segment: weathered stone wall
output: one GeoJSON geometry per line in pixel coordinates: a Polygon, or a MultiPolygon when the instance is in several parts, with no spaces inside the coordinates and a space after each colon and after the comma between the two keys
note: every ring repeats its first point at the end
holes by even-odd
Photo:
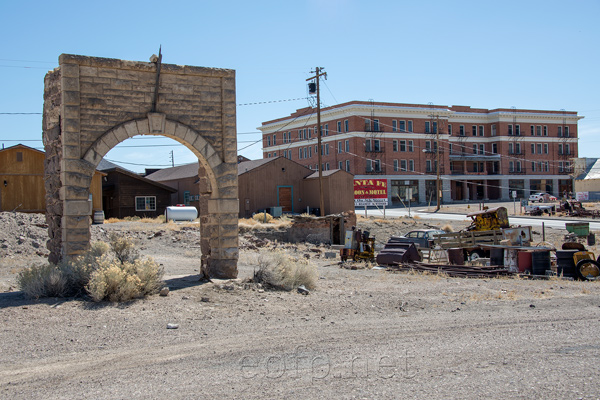
{"type": "Polygon", "coordinates": [[[160,135],[172,138],[184,144],[198,156],[202,198],[200,207],[202,252],[202,271],[212,277],[237,277],[237,207],[237,150],[235,116],[235,72],[231,70],[163,64],[161,68],[157,107],[152,109],[156,78],[157,64],[63,54],[59,58],[60,67],[47,75],[45,83],[44,135],[47,151],[46,175],[51,189],[47,198],[50,239],[48,243],[53,259],[80,254],[89,246],[89,221],[87,200],[93,172],[104,155],[120,142],[136,135],[160,135]]]}

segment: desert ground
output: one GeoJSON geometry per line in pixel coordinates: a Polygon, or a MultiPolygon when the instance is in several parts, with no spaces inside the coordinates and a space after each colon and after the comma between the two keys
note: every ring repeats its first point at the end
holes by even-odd
{"type": "MultiPolygon", "coordinates": [[[[52,398],[302,398],[379,399],[416,398],[491,398],[598,399],[600,391],[600,345],[597,338],[600,325],[600,283],[557,279],[535,280],[509,277],[484,279],[450,278],[445,275],[397,272],[374,268],[341,269],[337,259],[325,258],[329,246],[285,243],[268,239],[273,232],[263,227],[240,229],[239,280],[202,282],[197,277],[200,263],[199,230],[192,224],[122,222],[92,226],[93,240],[105,240],[111,231],[133,238],[143,255],[153,257],[165,268],[165,285],[170,288],[169,296],[155,296],[120,304],[69,298],[27,299],[17,288],[16,274],[26,266],[45,261],[46,230],[44,216],[0,212],[0,397],[13,399],[52,398]],[[253,276],[259,253],[281,251],[309,258],[317,265],[319,277],[316,289],[308,295],[266,289],[246,281],[253,276]],[[166,329],[169,323],[178,325],[178,329],[166,329]]],[[[379,243],[414,228],[450,225],[457,231],[468,222],[432,222],[407,218],[391,219],[359,218],[358,226],[371,232],[379,243]]],[[[549,229],[547,241],[559,244],[566,231],[549,229]]],[[[541,242],[539,231],[533,237],[541,242]]]]}

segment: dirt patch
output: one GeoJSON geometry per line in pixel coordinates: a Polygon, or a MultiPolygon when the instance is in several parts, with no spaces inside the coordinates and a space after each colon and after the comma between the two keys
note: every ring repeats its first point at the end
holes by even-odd
{"type": "MultiPolygon", "coordinates": [[[[56,398],[75,397],[112,398],[199,398],[387,398],[414,397],[443,398],[596,398],[600,386],[588,378],[597,368],[600,347],[593,340],[600,325],[600,283],[556,280],[534,281],[513,278],[479,279],[449,278],[438,274],[396,273],[373,269],[344,269],[326,255],[331,251],[326,245],[284,243],[268,235],[275,232],[243,233],[240,237],[239,281],[199,282],[197,276],[200,264],[199,231],[196,226],[132,222],[91,226],[93,240],[105,240],[112,231],[135,238],[144,256],[154,256],[165,268],[170,294],[123,304],[95,303],[79,299],[26,300],[18,291],[6,292],[15,282],[10,267],[0,267],[4,293],[0,293],[0,390],[5,398],[56,398]],[[269,290],[243,281],[254,274],[257,254],[275,249],[297,257],[309,257],[317,264],[319,276],[316,289],[307,294],[269,290]]],[[[17,214],[8,217],[2,219],[18,236],[14,240],[4,228],[2,234],[14,265],[28,265],[27,256],[42,260],[31,243],[44,235],[43,217],[17,214]]],[[[358,226],[376,236],[378,244],[414,228],[439,227],[451,222],[398,219],[359,218],[358,226]]],[[[556,239],[566,233],[556,230],[556,239]]]]}

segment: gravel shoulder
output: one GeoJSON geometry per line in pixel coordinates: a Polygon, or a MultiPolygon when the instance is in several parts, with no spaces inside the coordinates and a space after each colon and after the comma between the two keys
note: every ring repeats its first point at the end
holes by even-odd
{"type": "MultiPolygon", "coordinates": [[[[200,265],[198,229],[187,225],[124,223],[93,226],[93,238],[102,240],[113,230],[136,239],[143,255],[153,256],[164,266],[170,294],[122,304],[94,303],[78,299],[27,300],[13,287],[17,270],[45,258],[31,242],[43,240],[43,216],[20,215],[22,225],[2,212],[1,256],[0,273],[0,396],[4,398],[203,398],[470,398],[598,398],[600,346],[596,339],[600,321],[600,285],[596,282],[514,279],[465,279],[367,269],[347,270],[321,255],[327,247],[259,240],[250,231],[240,234],[240,280],[232,281],[199,282],[196,277],[200,265]],[[242,281],[253,275],[256,254],[275,249],[312,257],[319,270],[318,288],[305,297],[295,292],[266,291],[242,281]],[[168,322],[180,325],[178,329],[166,329],[168,322]]],[[[405,219],[392,220],[359,219],[359,227],[371,231],[382,244],[391,235],[437,223],[405,219]]],[[[550,240],[559,240],[565,232],[557,232],[550,240]]]]}

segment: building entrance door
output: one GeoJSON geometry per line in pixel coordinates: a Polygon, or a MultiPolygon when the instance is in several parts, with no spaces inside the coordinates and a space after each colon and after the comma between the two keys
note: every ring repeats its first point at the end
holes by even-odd
{"type": "Polygon", "coordinates": [[[286,187],[279,187],[278,190],[278,198],[279,202],[278,203],[281,208],[282,206],[282,212],[291,212],[293,211],[292,206],[292,188],[293,187],[290,186],[286,187]]]}

